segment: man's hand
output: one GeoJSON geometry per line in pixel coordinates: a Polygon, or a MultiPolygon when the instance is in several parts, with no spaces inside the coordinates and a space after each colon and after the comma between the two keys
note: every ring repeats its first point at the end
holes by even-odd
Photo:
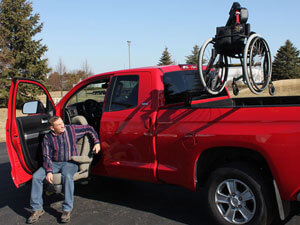
{"type": "Polygon", "coordinates": [[[99,142],[98,144],[95,144],[92,150],[97,154],[101,149],[99,142]]]}
{"type": "Polygon", "coordinates": [[[53,174],[51,173],[47,173],[46,178],[46,179],[51,185],[53,182],[53,174]]]}

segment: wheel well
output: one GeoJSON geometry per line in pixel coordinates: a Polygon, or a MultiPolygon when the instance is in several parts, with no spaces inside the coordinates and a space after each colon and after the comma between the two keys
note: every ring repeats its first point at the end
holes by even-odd
{"type": "Polygon", "coordinates": [[[217,148],[213,148],[205,150],[200,156],[197,161],[196,173],[195,177],[196,185],[201,187],[205,185],[210,173],[221,166],[231,163],[236,162],[243,162],[254,165],[257,170],[263,173],[265,177],[272,181],[272,174],[266,161],[262,155],[258,152],[250,149],[233,147],[221,147],[217,148]]]}

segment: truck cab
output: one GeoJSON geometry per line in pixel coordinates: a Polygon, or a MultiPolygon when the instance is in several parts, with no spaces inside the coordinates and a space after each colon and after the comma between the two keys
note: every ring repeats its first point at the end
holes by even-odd
{"type": "MultiPolygon", "coordinates": [[[[156,172],[157,162],[155,148],[155,128],[157,112],[159,108],[177,105],[189,104],[193,100],[205,100],[211,97],[201,89],[195,66],[177,66],[155,67],[119,71],[95,75],[86,79],[79,83],[65,95],[56,106],[53,101],[50,94],[42,83],[30,79],[18,78],[13,79],[10,93],[8,117],[6,128],[8,150],[12,167],[12,175],[14,182],[17,187],[31,179],[32,173],[42,165],[41,144],[44,134],[49,131],[48,118],[55,115],[61,116],[66,124],[70,124],[73,118],[78,115],[85,117],[89,125],[93,126],[100,136],[102,150],[101,157],[95,158],[91,172],[95,174],[147,181],[157,182],[156,172]],[[25,89],[36,91],[37,95],[27,97],[28,101],[25,105],[21,105],[22,96],[25,89]]],[[[226,90],[221,97],[228,97],[226,90]]]]}

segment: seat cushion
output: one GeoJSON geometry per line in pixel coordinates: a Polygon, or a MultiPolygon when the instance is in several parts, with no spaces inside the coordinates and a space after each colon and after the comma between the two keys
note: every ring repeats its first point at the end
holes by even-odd
{"type": "MultiPolygon", "coordinates": [[[[73,179],[74,181],[85,178],[88,178],[89,172],[88,174],[88,170],[89,164],[84,164],[80,166],[86,165],[86,169],[84,169],[80,171],[75,173],[73,177],[73,179]]],[[[62,184],[62,178],[61,173],[55,173],[57,174],[53,174],[53,183],[54,185],[58,185],[62,184]]]]}
{"type": "Polygon", "coordinates": [[[55,185],[61,184],[61,173],[56,173],[54,174],[53,175],[53,184],[57,184],[55,185]]]}
{"type": "Polygon", "coordinates": [[[77,163],[88,163],[92,162],[92,158],[86,155],[82,155],[80,156],[73,156],[72,155],[71,160],[77,163]]]}

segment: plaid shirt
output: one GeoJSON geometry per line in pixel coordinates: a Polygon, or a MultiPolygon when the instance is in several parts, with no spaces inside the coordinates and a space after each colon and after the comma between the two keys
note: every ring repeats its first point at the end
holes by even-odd
{"type": "Polygon", "coordinates": [[[58,135],[51,131],[45,135],[43,141],[42,145],[43,153],[43,160],[44,158],[43,166],[47,173],[52,172],[52,162],[61,162],[70,161],[72,156],[78,156],[76,141],[88,133],[93,139],[95,144],[100,143],[98,136],[94,129],[88,125],[66,125],[65,130],[62,134],[58,135]]]}

